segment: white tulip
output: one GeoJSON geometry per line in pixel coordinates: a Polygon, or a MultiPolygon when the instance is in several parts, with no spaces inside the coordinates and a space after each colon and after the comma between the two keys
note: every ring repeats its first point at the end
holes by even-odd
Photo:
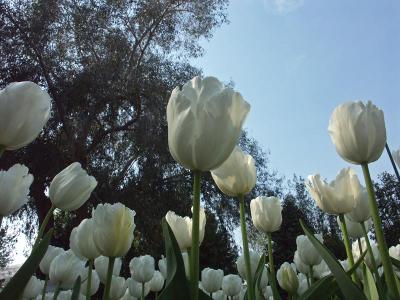
{"type": "Polygon", "coordinates": [[[394,160],[398,167],[399,169],[400,167],[400,149],[397,150],[392,152],[392,156],[394,160]]]}
{"type": "Polygon", "coordinates": [[[32,82],[26,81],[24,82],[17,82],[7,85],[4,89],[0,90],[0,145],[7,150],[15,150],[25,146],[33,141],[39,134],[50,117],[51,111],[51,99],[49,95],[36,84],[32,82]]]}
{"type": "MultiPolygon", "coordinates": [[[[192,242],[192,219],[188,217],[182,217],[176,214],[172,211],[168,211],[165,217],[168,224],[173,232],[176,239],[181,250],[183,251],[191,248],[192,242]]],[[[199,222],[199,245],[201,244],[204,238],[206,219],[206,215],[204,209],[200,207],[199,222]]]]}
{"type": "Polygon", "coordinates": [[[199,77],[195,77],[184,85],[181,91],[178,87],[173,90],[167,106],[168,138],[169,149],[173,158],[186,168],[191,170],[208,171],[219,167],[228,157],[238,142],[246,116],[250,109],[250,105],[243,99],[241,95],[229,88],[225,88],[223,84],[217,79],[213,77],[206,77],[202,79],[199,77]]]}
{"type": "Polygon", "coordinates": [[[400,260],[400,244],[398,244],[398,245],[390,247],[389,250],[389,255],[394,258],[398,260],[400,260]]]}
{"type": "Polygon", "coordinates": [[[153,292],[160,292],[162,289],[164,285],[164,281],[165,281],[163,276],[160,271],[155,271],[153,276],[150,282],[149,283],[150,290],[153,292]]]}
{"type": "Polygon", "coordinates": [[[322,278],[327,276],[331,274],[331,272],[328,266],[324,260],[322,260],[321,263],[313,267],[313,273],[314,277],[318,279],[322,279],[322,278]]]}
{"type": "Polygon", "coordinates": [[[162,255],[161,259],[158,262],[158,266],[161,273],[166,280],[167,276],[167,262],[166,258],[162,255]]]}
{"type": "Polygon", "coordinates": [[[216,270],[210,268],[206,268],[202,270],[201,275],[201,282],[204,289],[208,294],[213,293],[217,291],[221,288],[222,282],[222,280],[224,276],[224,272],[220,269],[216,270]]]}
{"type": "MultiPolygon", "coordinates": [[[[142,283],[138,282],[131,278],[128,278],[126,282],[129,290],[129,292],[132,296],[140,299],[142,294],[142,283]]],[[[144,296],[147,296],[150,291],[150,286],[149,282],[144,284],[144,296]]]]}
{"type": "MultiPolygon", "coordinates": [[[[72,297],[72,290],[67,290],[65,291],[61,291],[58,295],[57,300],[70,300],[72,297]]],[[[77,299],[80,300],[84,300],[87,298],[81,294],[79,294],[77,299]]]]}
{"type": "MultiPolygon", "coordinates": [[[[92,270],[91,279],[90,291],[90,295],[92,296],[98,291],[100,284],[100,280],[98,274],[95,270],[92,270]]],[[[81,283],[80,293],[83,295],[86,295],[88,280],[88,279],[81,283]]],[[[87,274],[89,272],[86,272],[86,273],[87,274]]],[[[85,269],[87,270],[87,268],[85,269]]]]}
{"type": "Polygon", "coordinates": [[[273,294],[271,286],[267,286],[264,291],[263,296],[266,300],[273,300],[273,294]]]}
{"type": "MultiPolygon", "coordinates": [[[[252,273],[252,278],[254,278],[260,259],[260,255],[252,251],[249,251],[250,263],[251,275],[252,273]]],[[[246,280],[246,269],[244,256],[243,254],[237,259],[236,264],[239,274],[244,280],[246,280]]]]}
{"type": "Polygon", "coordinates": [[[299,285],[297,290],[297,294],[300,296],[305,293],[308,289],[309,288],[306,275],[299,273],[298,275],[298,279],[299,285]]]}
{"type": "Polygon", "coordinates": [[[357,176],[354,170],[350,168],[346,168],[341,170],[334,180],[329,185],[326,181],[322,180],[319,174],[309,176],[306,185],[311,195],[320,209],[327,213],[334,214],[342,214],[351,212],[356,207],[358,199],[360,196],[361,190],[361,186],[357,176]]]}
{"type": "Polygon", "coordinates": [[[284,262],[278,270],[276,275],[278,283],[279,283],[280,287],[286,291],[290,294],[292,294],[297,293],[298,285],[299,285],[298,278],[296,272],[290,264],[286,262],[284,262]]]}
{"type": "Polygon", "coordinates": [[[129,291],[129,289],[127,289],[123,297],[118,300],[137,300],[137,298],[132,296],[129,291]]]}
{"type": "Polygon", "coordinates": [[[369,101],[366,105],[360,101],[356,102],[348,102],[336,107],[332,114],[329,124],[328,131],[339,155],[345,160],[354,164],[370,163],[379,159],[385,147],[386,141],[386,131],[383,111],[379,109],[369,101]]]}
{"type": "Polygon", "coordinates": [[[190,269],[189,256],[187,252],[182,252],[182,258],[184,263],[185,273],[187,278],[189,279],[190,277],[190,269]]]}
{"type": "Polygon", "coordinates": [[[267,287],[269,281],[268,276],[268,271],[266,267],[264,266],[262,275],[261,276],[260,282],[259,286],[260,284],[260,289],[263,290],[267,287]]]}
{"type": "Polygon", "coordinates": [[[242,285],[242,287],[239,294],[235,296],[232,297],[232,300],[244,300],[244,297],[246,293],[247,289],[242,285]]]}
{"type": "Polygon", "coordinates": [[[72,211],[77,209],[83,205],[89,198],[92,192],[97,185],[97,180],[93,177],[88,175],[86,171],[82,168],[80,163],[74,162],[59,173],[54,177],[50,185],[49,192],[49,197],[54,206],[65,211],[72,211]]]}
{"type": "MultiPolygon", "coordinates": [[[[105,285],[106,281],[108,269],[109,258],[104,256],[100,256],[94,260],[94,263],[95,269],[99,277],[100,281],[105,285]]],[[[121,270],[122,262],[120,258],[116,258],[114,262],[113,270],[112,275],[117,276],[119,276],[121,270]]]]}
{"type": "Polygon", "coordinates": [[[222,282],[222,289],[226,295],[231,297],[234,296],[238,295],[240,293],[242,285],[242,280],[238,275],[230,274],[225,276],[224,275],[222,282]]]}
{"type": "Polygon", "coordinates": [[[310,269],[309,266],[304,263],[301,259],[297,250],[296,249],[294,256],[294,260],[293,260],[297,270],[301,273],[304,274],[309,274],[310,269]]]}
{"type": "MultiPolygon", "coordinates": [[[[321,263],[322,259],[322,258],[319,254],[319,253],[315,248],[307,236],[303,235],[301,235],[296,238],[296,242],[298,254],[302,262],[306,265],[311,266],[315,266],[321,263]]],[[[321,242],[323,241],[322,235],[320,234],[315,234],[314,236],[321,242]]]]}
{"type": "MultiPolygon", "coordinates": [[[[45,295],[44,300],[53,300],[54,298],[54,293],[50,292],[47,292],[45,295]]],[[[35,300],[42,300],[42,295],[38,295],[35,300]]]]}
{"type": "Polygon", "coordinates": [[[32,276],[25,287],[23,292],[23,296],[21,296],[25,299],[30,299],[35,298],[40,294],[42,293],[44,286],[44,281],[38,279],[34,276],[32,276]]]}
{"type": "Polygon", "coordinates": [[[73,286],[76,280],[80,275],[82,279],[86,276],[85,271],[85,262],[78,258],[71,250],[67,251],[63,252],[54,258],[50,265],[49,276],[51,282],[58,284],[63,288],[71,289],[73,286]]]}
{"type": "MultiPolygon", "coordinates": [[[[373,258],[371,256],[369,250],[368,252],[364,258],[365,263],[372,269],[372,259],[376,260],[375,261],[377,267],[381,264],[381,260],[380,253],[378,247],[378,245],[371,241],[370,240],[371,249],[373,254],[373,258]]],[[[358,241],[353,242],[352,247],[352,253],[355,261],[357,261],[366,250],[367,252],[367,243],[364,237],[360,239],[361,241],[361,252],[358,241]]]]}
{"type": "Polygon", "coordinates": [[[143,255],[145,256],[135,257],[130,261],[129,266],[132,278],[136,281],[142,283],[149,282],[152,278],[154,274],[155,270],[155,262],[153,257],[149,255],[143,255]]]}
{"type": "Polygon", "coordinates": [[[360,185],[361,190],[360,191],[356,197],[356,205],[353,209],[353,210],[346,214],[346,217],[350,220],[358,223],[365,222],[370,219],[371,215],[369,203],[368,193],[365,187],[364,187],[360,185]]]}
{"type": "MultiPolygon", "coordinates": [[[[355,239],[360,238],[364,236],[363,233],[362,225],[359,223],[351,221],[347,216],[346,214],[345,216],[345,220],[348,234],[350,238],[355,239]]],[[[370,219],[368,219],[364,224],[366,228],[367,232],[368,231],[372,224],[372,220],[370,219]]],[[[341,223],[339,217],[337,217],[337,221],[339,225],[339,227],[341,223]]]]}
{"type": "Polygon", "coordinates": [[[55,257],[64,252],[64,249],[50,245],[49,245],[44,256],[43,257],[39,265],[39,267],[42,273],[47,275],[49,274],[50,266],[51,263],[55,257]]]}
{"type": "Polygon", "coordinates": [[[0,215],[1,217],[9,215],[16,211],[25,204],[27,204],[30,185],[32,184],[34,178],[32,174],[28,174],[29,170],[26,166],[19,164],[15,164],[6,171],[0,171],[0,215]]]}
{"type": "Polygon", "coordinates": [[[94,242],[97,248],[102,255],[110,257],[120,257],[125,255],[131,247],[134,237],[133,232],[134,234],[135,225],[134,221],[135,211],[128,208],[120,203],[111,204],[105,203],[107,204],[99,204],[92,212],[94,231],[93,236],[94,242]]]}
{"type": "Polygon", "coordinates": [[[122,297],[123,297],[127,289],[127,282],[125,278],[123,277],[116,276],[112,276],[110,288],[110,292],[109,297],[110,295],[110,300],[118,300],[122,297]]]}
{"type": "Polygon", "coordinates": [[[77,228],[76,226],[72,231],[70,237],[70,247],[78,257],[89,259],[94,259],[100,256],[100,254],[94,242],[93,237],[93,233],[94,229],[93,224],[93,219],[83,219],[77,228]]]}
{"type": "Polygon", "coordinates": [[[223,193],[229,196],[235,197],[239,195],[243,195],[248,193],[252,190],[256,183],[256,174],[255,161],[251,155],[245,153],[237,146],[236,146],[226,161],[221,164],[218,168],[211,171],[211,174],[216,184],[223,193]]]}
{"type": "Polygon", "coordinates": [[[265,233],[271,233],[276,231],[280,228],[282,221],[282,210],[281,201],[276,197],[270,197],[260,196],[250,201],[251,216],[254,226],[259,230],[265,233]]]}
{"type": "Polygon", "coordinates": [[[213,293],[212,294],[212,299],[215,300],[226,300],[227,298],[227,297],[223,291],[221,290],[219,290],[213,293]]]}

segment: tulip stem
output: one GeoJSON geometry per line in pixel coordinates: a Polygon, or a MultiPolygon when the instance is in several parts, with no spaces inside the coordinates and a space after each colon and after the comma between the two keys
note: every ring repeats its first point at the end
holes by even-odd
{"type": "Polygon", "coordinates": [[[364,176],[369,198],[369,206],[371,211],[371,215],[374,223],[375,234],[378,244],[384,271],[385,280],[390,294],[393,298],[398,299],[400,298],[399,292],[397,286],[396,279],[394,273],[392,264],[389,256],[388,249],[384,236],[382,228],[381,220],[379,215],[377,203],[373,186],[367,163],[361,164],[364,176]]]}
{"type": "Polygon", "coordinates": [[[272,235],[271,233],[267,233],[268,247],[268,254],[269,258],[268,263],[271,275],[271,286],[274,300],[275,299],[280,299],[278,293],[276,282],[276,278],[275,271],[273,256],[272,241],[272,235]]]}
{"type": "Polygon", "coordinates": [[[90,300],[91,294],[91,285],[92,275],[93,263],[93,259],[89,259],[88,264],[88,275],[87,279],[86,296],[86,300],[90,300]]]}
{"type": "MultiPolygon", "coordinates": [[[[344,243],[347,256],[349,265],[349,268],[352,268],[354,265],[354,258],[353,258],[351,246],[349,238],[346,224],[344,214],[339,214],[340,225],[343,237],[343,241],[344,243]]],[[[357,282],[357,278],[355,273],[354,271],[351,275],[353,281],[356,282],[357,282]]]]}
{"type": "Polygon", "coordinates": [[[400,175],[396,165],[396,163],[395,163],[390,150],[388,144],[386,143],[385,147],[389,157],[395,173],[399,182],[400,182],[400,175]]]}
{"type": "Polygon", "coordinates": [[[201,177],[201,171],[193,171],[194,175],[193,194],[194,194],[193,199],[193,207],[192,230],[192,239],[191,256],[190,273],[192,297],[193,300],[198,300],[198,292],[199,270],[199,225],[200,203],[201,177]]]}
{"type": "Polygon", "coordinates": [[[309,274],[306,274],[307,283],[308,287],[312,286],[310,284],[309,274]]]}
{"type": "Polygon", "coordinates": [[[42,292],[42,298],[40,299],[45,300],[45,296],[47,288],[49,277],[46,273],[44,285],[42,292]]]}
{"type": "Polygon", "coordinates": [[[311,285],[314,283],[314,277],[313,266],[311,265],[309,265],[310,282],[310,286],[311,285]]]}
{"type": "Polygon", "coordinates": [[[57,298],[59,294],[60,290],[61,282],[59,282],[56,287],[55,292],[54,290],[53,300],[57,300],[57,298]]]}
{"type": "Polygon", "coordinates": [[[51,208],[50,208],[45,217],[45,218],[40,226],[39,230],[38,235],[33,246],[33,249],[35,249],[37,245],[40,241],[43,235],[45,230],[48,223],[48,222],[53,215],[55,208],[54,204],[52,204],[51,208]]]}
{"type": "Polygon", "coordinates": [[[2,156],[5,151],[6,147],[1,145],[0,146],[0,158],[2,156]]]}
{"type": "Polygon", "coordinates": [[[109,300],[110,289],[113,272],[114,266],[115,257],[109,257],[108,265],[108,269],[107,274],[105,287],[103,295],[103,300],[109,300]]]}
{"type": "Polygon", "coordinates": [[[146,283],[142,282],[141,296],[141,300],[144,300],[145,299],[144,292],[145,288],[145,284],[146,283]]]}

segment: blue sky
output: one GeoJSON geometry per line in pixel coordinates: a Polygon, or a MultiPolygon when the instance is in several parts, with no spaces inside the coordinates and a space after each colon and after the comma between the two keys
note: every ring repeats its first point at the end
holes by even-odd
{"type": "MultiPolygon", "coordinates": [[[[251,135],[257,139],[263,148],[270,151],[271,166],[289,178],[295,173],[304,176],[317,173],[331,180],[341,168],[349,166],[337,154],[327,132],[328,121],[335,106],[349,100],[371,100],[385,112],[388,141],[392,149],[400,148],[400,1],[394,0],[313,1],[307,0],[232,0],[228,10],[230,23],[216,30],[212,40],[201,42],[205,50],[204,56],[191,62],[203,69],[205,75],[213,75],[226,82],[233,81],[236,88],[253,107],[245,125],[251,135]]],[[[370,166],[373,176],[384,170],[393,171],[385,153],[380,160],[370,166]]]]}

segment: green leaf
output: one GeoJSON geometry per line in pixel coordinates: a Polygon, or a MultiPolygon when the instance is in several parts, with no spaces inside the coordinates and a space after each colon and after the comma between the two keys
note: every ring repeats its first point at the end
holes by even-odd
{"type": "MultiPolygon", "coordinates": [[[[165,243],[167,262],[167,272],[166,285],[164,289],[160,295],[159,294],[158,300],[169,300],[173,299],[178,300],[186,300],[191,299],[190,286],[188,281],[186,277],[184,264],[181,252],[177,242],[172,231],[170,227],[164,218],[162,221],[162,227],[165,243]]],[[[202,299],[207,299],[200,293],[202,299]]]]}
{"type": "Polygon", "coordinates": [[[393,265],[400,269],[400,261],[392,257],[390,257],[391,260],[393,265]]]}
{"type": "Polygon", "coordinates": [[[74,284],[73,291],[72,293],[71,300],[79,300],[80,294],[81,282],[81,278],[79,275],[78,278],[76,280],[74,284]]]}
{"type": "Polygon", "coordinates": [[[256,297],[256,299],[263,299],[262,292],[260,286],[260,284],[263,272],[265,265],[265,259],[264,255],[262,255],[259,261],[255,275],[253,283],[253,288],[255,292],[254,294],[256,297]]]}
{"type": "Polygon", "coordinates": [[[32,276],[35,272],[42,258],[45,254],[49,245],[52,235],[54,229],[50,229],[31,254],[25,262],[12,278],[7,285],[0,294],[0,300],[19,299],[23,292],[24,288],[32,276]]]}
{"type": "Polygon", "coordinates": [[[313,284],[304,294],[299,297],[299,300],[311,300],[328,299],[335,294],[338,290],[338,286],[336,281],[332,275],[331,275],[324,277],[313,284]]]}
{"type": "Polygon", "coordinates": [[[368,293],[367,292],[368,298],[370,300],[378,300],[379,298],[378,292],[376,286],[373,275],[372,274],[367,265],[364,263],[366,278],[364,278],[364,284],[368,293]]]}
{"type": "Polygon", "coordinates": [[[366,255],[368,251],[367,249],[360,257],[355,264],[354,264],[352,268],[351,268],[347,271],[345,272],[349,275],[350,275],[355,271],[356,271],[358,267],[362,264],[363,260],[366,255]]]}
{"type": "Polygon", "coordinates": [[[361,289],[353,282],[348,274],[347,274],[331,252],[314,236],[303,222],[301,219],[300,223],[305,233],[311,242],[317,250],[328,266],[336,280],[339,287],[346,299],[351,300],[357,299],[358,300],[367,300],[361,289]]]}

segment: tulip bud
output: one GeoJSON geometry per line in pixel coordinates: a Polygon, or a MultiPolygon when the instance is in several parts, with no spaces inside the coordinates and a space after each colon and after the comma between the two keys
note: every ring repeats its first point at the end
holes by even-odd
{"type": "MultiPolygon", "coordinates": [[[[192,239],[192,219],[188,217],[181,217],[177,215],[172,211],[168,211],[165,217],[168,224],[171,228],[177,241],[179,246],[182,251],[186,250],[191,247],[192,239]]],[[[205,227],[206,221],[206,217],[204,209],[200,207],[199,224],[199,245],[201,244],[204,238],[205,227]]]]}
{"type": "Polygon", "coordinates": [[[37,296],[41,294],[44,287],[44,281],[38,279],[34,276],[32,276],[25,287],[23,293],[23,298],[26,299],[36,298],[37,296]]]}
{"type": "Polygon", "coordinates": [[[132,296],[129,291],[129,289],[127,289],[123,297],[118,300],[137,300],[137,298],[132,296]]]}
{"type": "Polygon", "coordinates": [[[33,141],[37,137],[48,120],[51,112],[51,99],[47,92],[43,91],[38,85],[32,82],[26,81],[12,83],[8,85],[4,89],[0,90],[0,145],[7,150],[15,150],[25,146],[33,141]]]}
{"type": "Polygon", "coordinates": [[[168,138],[169,149],[173,158],[186,168],[191,170],[208,171],[219,167],[228,157],[238,142],[242,129],[245,118],[250,109],[250,105],[243,99],[241,95],[229,88],[225,88],[223,84],[217,79],[213,77],[206,77],[202,79],[200,77],[196,77],[185,84],[181,91],[178,87],[173,90],[167,106],[168,138]]]}
{"type": "Polygon", "coordinates": [[[77,209],[83,205],[89,198],[92,192],[97,185],[97,180],[93,177],[88,175],[86,171],[82,169],[80,163],[76,162],[70,165],[55,176],[50,184],[49,195],[51,201],[55,207],[65,211],[72,211],[77,209]]]}
{"type": "Polygon", "coordinates": [[[307,281],[307,277],[304,274],[300,273],[299,272],[298,277],[299,286],[297,290],[297,294],[300,296],[302,295],[308,290],[309,286],[307,281]]]}
{"type": "Polygon", "coordinates": [[[400,149],[397,150],[392,152],[392,156],[394,160],[398,167],[399,169],[400,167],[400,149]]]}
{"type": "MultiPolygon", "coordinates": [[[[100,280],[98,275],[96,271],[94,270],[92,270],[91,279],[90,291],[90,295],[93,296],[98,291],[100,284],[100,280]]],[[[83,295],[86,295],[88,280],[85,280],[85,281],[81,283],[80,293],[83,295]]],[[[86,267],[85,273],[86,272],[87,268],[86,267]]]]}
{"type": "Polygon", "coordinates": [[[324,260],[322,260],[321,263],[313,267],[313,274],[315,278],[322,279],[322,278],[327,276],[331,274],[331,272],[328,266],[324,260]]]}
{"type": "Polygon", "coordinates": [[[268,271],[266,267],[264,266],[262,274],[260,280],[259,286],[261,290],[264,290],[267,286],[269,281],[268,278],[268,271]]]}
{"type": "Polygon", "coordinates": [[[145,256],[135,257],[130,261],[129,265],[132,278],[136,281],[142,283],[149,282],[152,278],[154,274],[155,270],[155,264],[154,259],[152,256],[148,255],[143,255],[145,256]]]}
{"type": "Polygon", "coordinates": [[[224,275],[222,282],[222,289],[226,295],[231,297],[239,294],[242,286],[242,280],[238,275],[230,274],[225,276],[224,275]]]}
{"type": "Polygon", "coordinates": [[[94,259],[101,255],[100,254],[96,247],[94,243],[93,236],[93,219],[83,219],[77,228],[76,226],[72,231],[70,237],[70,247],[78,257],[83,258],[90,259],[94,259]]]}
{"type": "Polygon", "coordinates": [[[389,255],[394,258],[398,260],[400,260],[400,244],[398,244],[398,245],[390,247],[389,250],[389,255]]]}
{"type": "Polygon", "coordinates": [[[135,225],[134,221],[135,211],[128,208],[120,203],[111,204],[105,203],[107,204],[100,204],[92,211],[92,215],[94,228],[93,240],[98,250],[102,255],[110,257],[120,257],[125,255],[131,247],[134,237],[133,232],[134,234],[135,225]]]}
{"type": "Polygon", "coordinates": [[[263,295],[266,300],[273,300],[273,294],[271,286],[267,286],[264,291],[263,295]]]}
{"type": "Polygon", "coordinates": [[[222,290],[219,290],[213,293],[212,294],[212,299],[215,300],[227,300],[227,296],[225,294],[222,290]]]}
{"type": "Polygon", "coordinates": [[[162,258],[158,261],[158,266],[161,273],[166,280],[167,276],[167,263],[166,259],[162,254],[162,258]]]}
{"type": "Polygon", "coordinates": [[[22,206],[27,203],[28,199],[29,189],[33,181],[33,174],[28,174],[29,170],[25,165],[15,164],[10,168],[6,171],[0,171],[0,216],[6,216],[11,214],[18,210],[22,206]]]}
{"type": "MultiPolygon", "coordinates": [[[[129,293],[134,297],[139,298],[137,299],[141,298],[142,292],[142,283],[138,282],[131,278],[128,278],[126,282],[129,290],[129,293]]],[[[144,284],[144,296],[147,296],[150,291],[150,286],[149,282],[148,282],[144,284]]]]}
{"type": "MultiPolygon", "coordinates": [[[[101,282],[101,283],[105,284],[106,282],[107,274],[108,270],[109,258],[104,256],[100,256],[94,260],[94,263],[95,269],[98,275],[101,282]]],[[[112,275],[117,276],[119,276],[121,270],[122,262],[120,258],[116,258],[114,262],[113,270],[112,275]]]]}
{"type": "MultiPolygon", "coordinates": [[[[254,278],[260,259],[260,258],[259,254],[255,253],[256,252],[249,251],[250,262],[250,266],[252,277],[254,278]]],[[[246,269],[244,256],[243,254],[237,259],[236,264],[239,274],[244,280],[246,280],[246,269]]]]}
{"type": "MultiPolygon", "coordinates": [[[[365,263],[372,269],[372,259],[374,259],[377,267],[381,264],[381,259],[379,250],[377,244],[376,244],[371,241],[370,241],[372,253],[373,253],[373,257],[371,257],[371,255],[369,251],[367,253],[365,257],[364,258],[365,263]]],[[[357,261],[366,250],[367,252],[367,244],[365,239],[364,237],[360,239],[361,241],[361,248],[362,252],[361,253],[360,248],[358,242],[358,241],[353,242],[352,247],[352,253],[355,261],[357,261]]]]}
{"type": "MultiPolygon", "coordinates": [[[[296,239],[297,250],[300,258],[303,263],[309,266],[315,266],[321,263],[322,259],[322,258],[319,254],[319,253],[315,248],[307,236],[303,235],[299,235],[296,239]]],[[[314,236],[321,242],[323,241],[322,235],[320,234],[315,234],[314,236]]]]}
{"type": "Polygon", "coordinates": [[[288,292],[289,294],[293,294],[297,293],[298,286],[299,284],[297,275],[295,271],[289,263],[285,262],[281,266],[277,272],[277,280],[281,288],[288,292]]]}
{"type": "MultiPolygon", "coordinates": [[[[64,291],[60,291],[60,292],[57,297],[57,300],[68,300],[72,299],[72,290],[68,290],[64,291]]],[[[86,300],[86,297],[81,294],[80,293],[76,299],[79,300],[86,300]]],[[[53,299],[55,298],[50,298],[53,299]]]]}
{"type": "Polygon", "coordinates": [[[112,276],[110,288],[110,299],[115,300],[119,300],[125,293],[127,289],[127,283],[124,277],[114,276],[112,276]]]}
{"type": "Polygon", "coordinates": [[[252,202],[250,204],[251,214],[252,220],[255,227],[259,230],[265,233],[271,233],[276,231],[280,228],[282,221],[282,208],[281,203],[279,199],[275,197],[270,197],[260,196],[250,201],[252,202]]]}
{"type": "Polygon", "coordinates": [[[54,283],[60,284],[61,288],[71,289],[73,286],[78,276],[84,277],[85,266],[85,262],[80,259],[70,250],[69,250],[60,254],[54,258],[50,265],[49,276],[50,280],[54,283]]]}
{"type": "MultiPolygon", "coordinates": [[[[360,223],[354,222],[347,218],[347,215],[345,215],[345,221],[347,229],[348,236],[353,239],[357,239],[360,238],[364,236],[362,226],[360,223]]],[[[366,227],[367,231],[372,224],[371,219],[370,219],[365,222],[364,223],[366,227]]],[[[337,221],[339,225],[339,227],[341,223],[339,217],[337,217],[337,221]]]]}
{"type": "Polygon", "coordinates": [[[332,114],[329,124],[328,131],[339,155],[345,160],[354,164],[370,163],[379,159],[385,147],[386,141],[386,131],[383,111],[379,109],[369,101],[366,105],[360,101],[356,102],[348,102],[336,107],[332,114]]]}
{"type": "Polygon", "coordinates": [[[358,223],[365,222],[370,219],[371,215],[368,196],[368,192],[367,192],[366,188],[360,185],[360,191],[359,193],[355,195],[356,205],[353,209],[353,210],[346,214],[346,217],[350,220],[358,223]]]}
{"type": "Polygon", "coordinates": [[[316,202],[317,206],[326,213],[335,214],[342,214],[351,212],[356,207],[361,191],[361,186],[354,170],[347,168],[341,170],[334,180],[329,184],[321,179],[320,174],[309,176],[306,185],[310,193],[316,202]]]}
{"type": "Polygon", "coordinates": [[[218,168],[211,171],[211,174],[216,184],[223,193],[229,196],[234,197],[248,193],[252,190],[256,183],[256,174],[255,161],[251,155],[244,153],[237,145],[226,161],[221,164],[218,168]]]}
{"type": "Polygon", "coordinates": [[[189,256],[187,252],[182,252],[182,258],[184,263],[185,273],[187,278],[189,279],[190,277],[190,269],[189,256]]]}
{"type": "Polygon", "coordinates": [[[54,258],[60,254],[64,252],[64,249],[50,245],[49,245],[46,252],[41,261],[39,265],[39,267],[42,273],[48,275],[49,273],[50,265],[54,258]]]}
{"type": "Polygon", "coordinates": [[[164,278],[161,273],[162,272],[156,271],[155,271],[153,276],[149,284],[150,290],[153,292],[160,292],[162,289],[164,285],[164,278]]]}
{"type": "Polygon", "coordinates": [[[201,282],[204,289],[208,294],[213,293],[217,291],[221,288],[222,282],[222,280],[224,276],[224,272],[220,269],[216,270],[210,268],[206,268],[202,270],[201,275],[201,282]]]}
{"type": "Polygon", "coordinates": [[[304,263],[301,259],[299,255],[297,250],[296,249],[294,256],[294,260],[293,260],[297,270],[301,273],[304,274],[308,274],[310,270],[309,271],[309,266],[305,264],[304,263]]]}

